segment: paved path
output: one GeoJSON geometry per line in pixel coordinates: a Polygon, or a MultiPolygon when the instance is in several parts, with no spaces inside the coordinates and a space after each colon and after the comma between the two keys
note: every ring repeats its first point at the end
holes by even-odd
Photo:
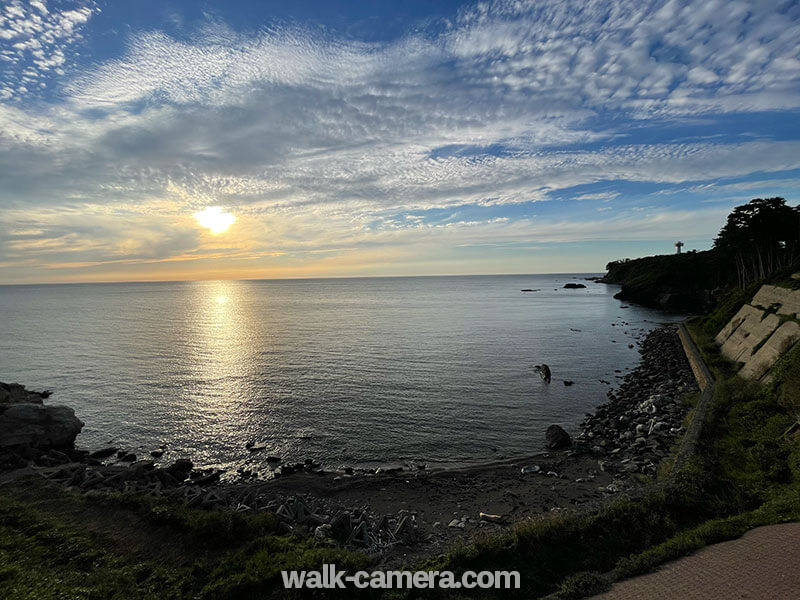
{"type": "Polygon", "coordinates": [[[656,572],[619,582],[607,593],[594,597],[594,600],[779,600],[800,600],[800,522],[755,528],[738,539],[706,547],[695,554],[664,565],[656,572]]]}

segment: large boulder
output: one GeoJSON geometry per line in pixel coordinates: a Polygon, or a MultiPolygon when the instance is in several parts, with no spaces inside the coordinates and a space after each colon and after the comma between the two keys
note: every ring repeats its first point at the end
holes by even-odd
{"type": "Polygon", "coordinates": [[[571,436],[561,427],[554,424],[547,428],[545,436],[547,449],[558,450],[570,447],[572,444],[571,436]]]}
{"type": "Polygon", "coordinates": [[[47,406],[37,403],[26,402],[13,404],[0,404],[0,447],[23,445],[56,448],[70,447],[85,424],[77,418],[72,408],[65,406],[47,406]]]}

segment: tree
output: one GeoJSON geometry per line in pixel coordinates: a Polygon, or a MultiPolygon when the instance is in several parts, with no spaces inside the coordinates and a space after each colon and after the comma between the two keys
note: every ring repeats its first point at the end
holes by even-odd
{"type": "Polygon", "coordinates": [[[744,205],[736,207],[728,217],[727,221],[714,242],[714,248],[735,267],[739,286],[743,287],[756,280],[763,279],[776,272],[794,265],[800,258],[800,205],[794,207],[787,205],[783,197],[761,199],[757,198],[744,205]]]}

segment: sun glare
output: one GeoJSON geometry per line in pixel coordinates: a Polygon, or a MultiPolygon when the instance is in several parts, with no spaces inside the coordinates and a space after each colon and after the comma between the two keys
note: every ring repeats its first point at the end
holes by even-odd
{"type": "Polygon", "coordinates": [[[194,213],[194,217],[199,225],[208,229],[214,234],[219,234],[223,233],[236,221],[236,217],[232,213],[225,211],[222,207],[216,206],[209,206],[200,211],[194,213]]]}

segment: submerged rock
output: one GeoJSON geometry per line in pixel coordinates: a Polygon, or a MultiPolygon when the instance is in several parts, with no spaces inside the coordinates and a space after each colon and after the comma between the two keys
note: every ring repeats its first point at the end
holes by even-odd
{"type": "Polygon", "coordinates": [[[586,285],[578,283],[568,283],[563,286],[564,289],[577,289],[586,288],[586,285]]]}

